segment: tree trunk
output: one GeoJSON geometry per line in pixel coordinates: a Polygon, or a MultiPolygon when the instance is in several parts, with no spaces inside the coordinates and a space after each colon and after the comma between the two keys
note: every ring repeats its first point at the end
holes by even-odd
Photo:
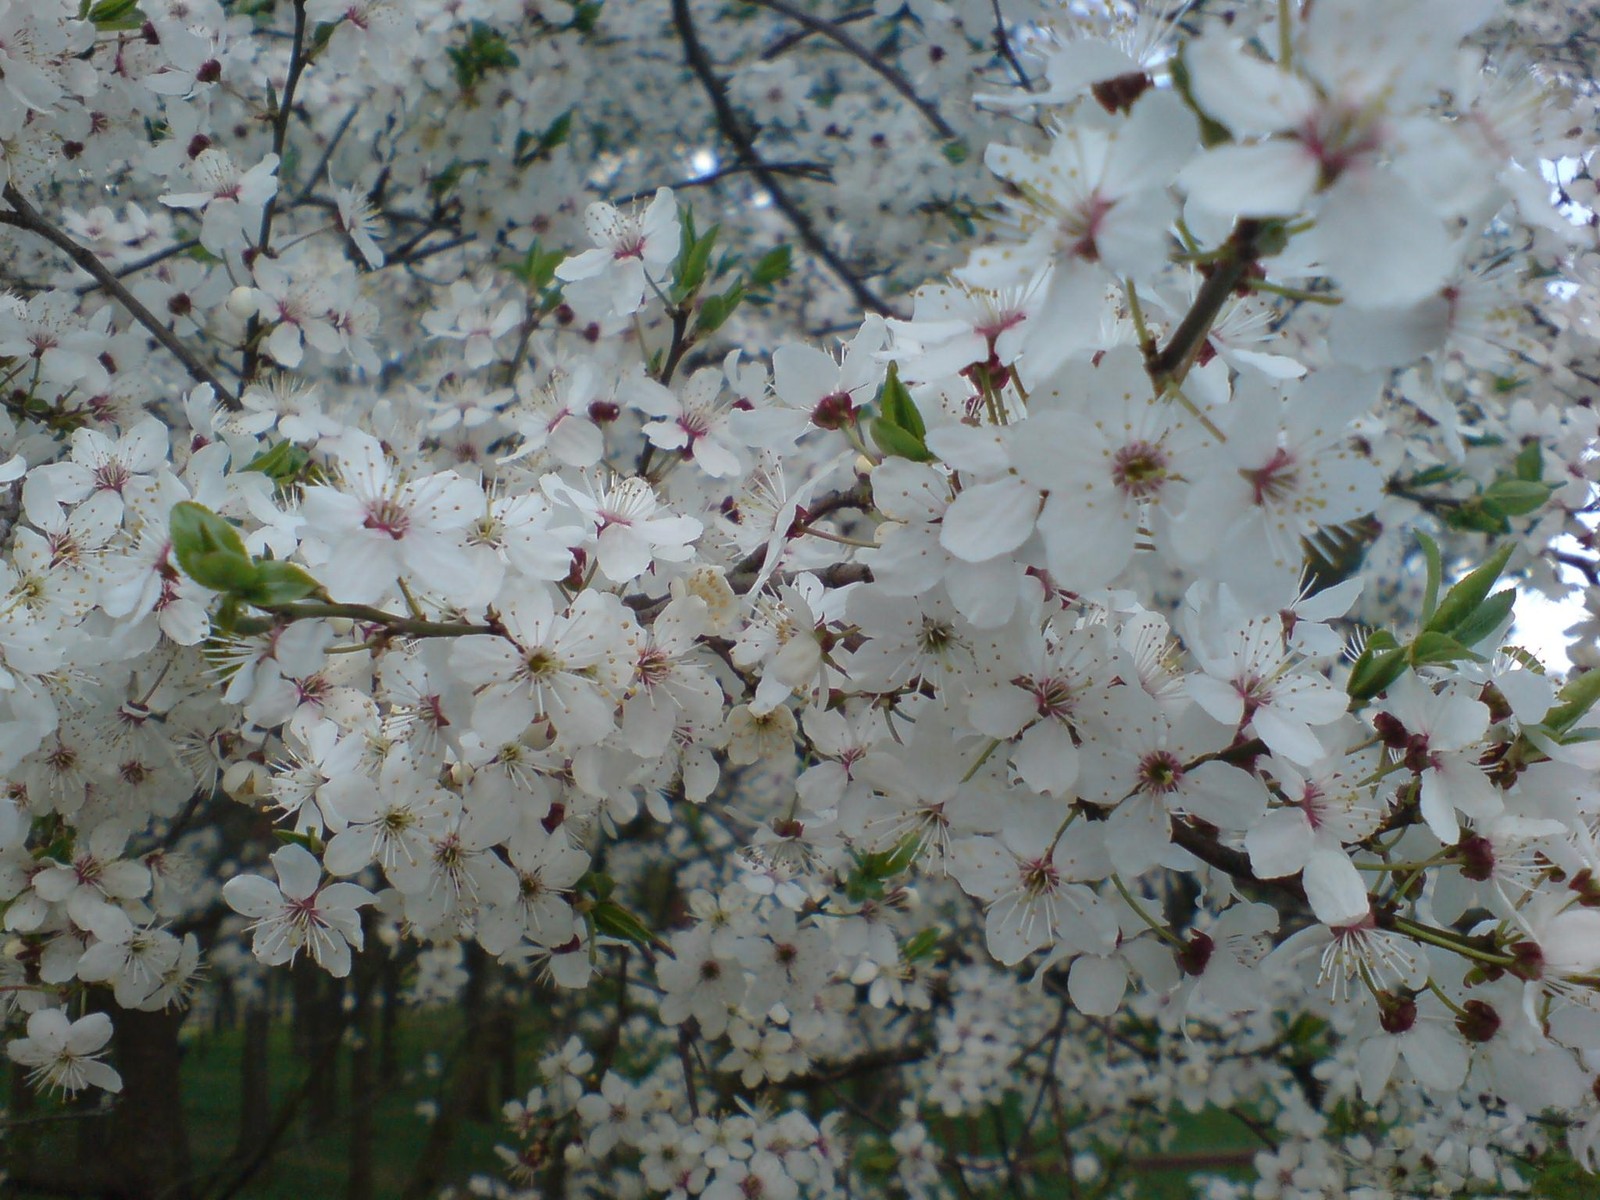
{"type": "Polygon", "coordinates": [[[263,996],[249,1000],[244,1016],[240,1066],[240,1086],[239,1129],[233,1157],[243,1161],[256,1150],[271,1121],[269,1037],[271,1025],[267,998],[263,996]]]}
{"type": "Polygon", "coordinates": [[[349,1016],[354,1036],[350,1056],[348,1105],[350,1113],[346,1194],[346,1200],[374,1200],[374,1158],[375,1136],[374,1109],[378,1095],[375,1064],[373,1002],[370,974],[381,968],[364,956],[358,957],[356,966],[355,1007],[349,1016]]]}
{"type": "Polygon", "coordinates": [[[398,1084],[400,1073],[400,1058],[399,1035],[401,968],[391,953],[386,953],[381,965],[381,1020],[379,1038],[379,1056],[378,1071],[380,1084],[387,1088],[398,1084]]]}
{"type": "Polygon", "coordinates": [[[125,1084],[109,1119],[109,1153],[115,1189],[105,1194],[124,1200],[189,1200],[193,1195],[192,1167],[182,1102],[181,1051],[177,1036],[185,1015],[182,1011],[152,1012],[119,1009],[114,1015],[116,1064],[125,1084]]]}

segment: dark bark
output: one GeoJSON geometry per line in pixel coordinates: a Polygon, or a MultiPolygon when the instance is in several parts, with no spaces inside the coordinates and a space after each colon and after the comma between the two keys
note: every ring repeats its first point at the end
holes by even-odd
{"type": "Polygon", "coordinates": [[[241,1048],[239,1130],[233,1157],[242,1160],[247,1158],[257,1149],[271,1117],[269,1055],[270,1013],[265,996],[250,1000],[246,1008],[243,1026],[243,1044],[241,1048]]]}
{"type": "Polygon", "coordinates": [[[192,1200],[192,1169],[185,1116],[182,1105],[181,1050],[177,1037],[185,1015],[182,1011],[148,1012],[121,1010],[115,1013],[114,1043],[117,1067],[125,1084],[108,1121],[108,1146],[113,1181],[122,1181],[105,1195],[123,1200],[192,1200]]]}
{"type": "Polygon", "coordinates": [[[378,1094],[372,989],[368,978],[378,970],[378,966],[363,955],[357,961],[357,985],[355,991],[355,1005],[349,1016],[353,1037],[350,1053],[348,1102],[350,1115],[347,1154],[346,1200],[374,1200],[375,1131],[374,1110],[378,1094]]]}

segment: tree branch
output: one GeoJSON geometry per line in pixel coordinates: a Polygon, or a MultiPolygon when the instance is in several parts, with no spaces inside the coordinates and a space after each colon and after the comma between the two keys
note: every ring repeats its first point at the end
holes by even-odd
{"type": "Polygon", "coordinates": [[[85,271],[167,350],[183,364],[192,379],[211,386],[219,400],[229,409],[237,411],[240,407],[237,397],[220,380],[171,330],[134,296],[92,251],[76,242],[64,232],[44,218],[21,194],[14,185],[6,185],[2,196],[11,208],[11,212],[0,212],[0,223],[29,231],[52,243],[85,271]]]}
{"type": "Polygon", "coordinates": [[[942,116],[935,105],[919,96],[908,79],[899,70],[834,22],[815,16],[787,0],[750,0],[750,2],[783,15],[833,42],[878,74],[919,111],[935,131],[947,141],[959,140],[959,134],[942,116]]]}
{"type": "Polygon", "coordinates": [[[821,236],[810,218],[785,191],[776,174],[766,164],[727,98],[724,85],[698,36],[687,0],[672,0],[673,20],[683,46],[687,64],[700,82],[712,105],[719,128],[771,196],[774,204],[790,222],[801,242],[837,276],[861,306],[875,313],[886,314],[892,311],[882,298],[864,283],[821,236]]]}

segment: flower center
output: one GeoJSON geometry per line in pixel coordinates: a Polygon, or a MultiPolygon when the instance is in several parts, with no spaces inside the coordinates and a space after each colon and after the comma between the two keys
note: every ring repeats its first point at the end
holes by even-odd
{"type": "Polygon", "coordinates": [[[1167,479],[1168,460],[1160,448],[1141,439],[1122,447],[1114,454],[1111,471],[1113,482],[1125,494],[1135,499],[1146,499],[1158,493],[1167,479]]]}
{"type": "Polygon", "coordinates": [[[406,508],[392,498],[383,498],[368,504],[363,524],[365,528],[387,533],[393,540],[399,540],[404,537],[409,528],[410,514],[406,508]]]}

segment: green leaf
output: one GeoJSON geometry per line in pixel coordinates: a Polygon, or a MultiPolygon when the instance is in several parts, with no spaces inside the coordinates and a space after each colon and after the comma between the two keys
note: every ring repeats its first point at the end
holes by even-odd
{"type": "Polygon", "coordinates": [[[1426,564],[1426,584],[1421,619],[1425,627],[1436,609],[1442,577],[1441,558],[1437,544],[1425,533],[1418,531],[1416,536],[1423,552],[1426,564]]]}
{"type": "Polygon", "coordinates": [[[1353,666],[1347,685],[1347,694],[1354,700],[1367,700],[1382,692],[1404,672],[1407,666],[1406,651],[1402,648],[1381,649],[1374,651],[1370,644],[1353,666]]]}
{"type": "Polygon", "coordinates": [[[262,608],[286,604],[315,594],[321,590],[321,585],[303,569],[294,564],[277,560],[264,560],[256,563],[256,577],[249,586],[237,590],[246,602],[262,608]]]}
{"type": "Polygon", "coordinates": [[[695,237],[692,222],[686,206],[682,210],[685,220],[680,241],[680,252],[674,267],[673,299],[680,303],[685,303],[694,297],[705,282],[720,226],[715,224],[702,235],[695,237]]]}
{"type": "Polygon", "coordinates": [[[281,487],[298,480],[310,461],[310,455],[305,450],[288,441],[282,441],[259,453],[243,469],[265,474],[281,487]]]}
{"type": "Polygon", "coordinates": [[[1547,502],[1554,489],[1551,485],[1536,481],[1507,477],[1498,479],[1484,491],[1481,498],[1484,504],[1506,516],[1522,516],[1536,511],[1547,502]]]}
{"type": "Polygon", "coordinates": [[[920,436],[915,435],[882,417],[874,417],[869,426],[872,440],[884,454],[894,457],[901,457],[920,462],[934,462],[934,456],[928,450],[920,436]]]}
{"type": "Polygon", "coordinates": [[[759,289],[770,287],[786,279],[792,273],[792,248],[787,244],[782,244],[763,255],[749,271],[747,281],[751,288],[759,289]]]}
{"type": "Polygon", "coordinates": [[[1481,661],[1480,657],[1449,635],[1435,632],[1422,632],[1410,647],[1409,657],[1412,665],[1423,665],[1433,663],[1444,663],[1468,659],[1481,661]]]}
{"type": "Polygon", "coordinates": [[[1512,611],[1516,598],[1515,589],[1507,589],[1490,596],[1464,621],[1452,631],[1452,637],[1468,647],[1477,645],[1495,633],[1512,611]]]}
{"type": "Polygon", "coordinates": [[[461,45],[447,48],[446,53],[453,65],[456,82],[462,91],[470,90],[492,71],[507,70],[520,65],[520,60],[500,33],[481,21],[472,21],[469,26],[466,41],[461,45]]]}
{"type": "Polygon", "coordinates": [[[909,939],[902,947],[903,956],[909,963],[931,957],[938,951],[943,932],[937,928],[929,928],[921,931],[909,939]]]}
{"type": "Polygon", "coordinates": [[[1506,514],[1476,496],[1462,502],[1445,515],[1446,524],[1453,529],[1496,535],[1508,533],[1511,529],[1506,514]]]}
{"type": "Polygon", "coordinates": [[[959,165],[965,162],[970,156],[970,149],[964,141],[957,139],[953,139],[944,143],[941,148],[941,152],[948,162],[954,165],[959,165]]]}
{"type": "Polygon", "coordinates": [[[515,148],[515,158],[519,166],[544,157],[567,141],[570,135],[573,121],[573,109],[568,109],[557,117],[538,136],[526,131],[519,133],[515,148]]]}
{"type": "Polygon", "coordinates": [[[878,397],[880,413],[883,419],[914,436],[920,444],[926,436],[926,426],[907,388],[899,378],[897,363],[891,362],[888,367],[884,383],[878,397]]]}
{"type": "Polygon", "coordinates": [[[641,918],[615,901],[607,899],[595,903],[588,914],[595,928],[599,933],[645,947],[666,945],[649,928],[641,918]]]}
{"type": "Polygon", "coordinates": [[[1600,699],[1600,669],[1591,669],[1582,673],[1571,676],[1558,693],[1558,703],[1549,710],[1540,723],[1554,735],[1559,736],[1565,733],[1589,712],[1600,699]]]}
{"type": "Polygon", "coordinates": [[[1413,476],[1402,485],[1407,490],[1416,490],[1442,483],[1450,482],[1459,477],[1460,469],[1451,466],[1441,464],[1426,468],[1413,476]]]}
{"type": "Polygon", "coordinates": [[[745,297],[743,285],[736,283],[724,293],[707,297],[701,302],[695,323],[694,331],[696,335],[709,334],[722,326],[743,301],[745,297]]]}
{"type": "Polygon", "coordinates": [[[120,31],[136,29],[142,25],[144,17],[138,10],[137,0],[101,0],[91,6],[86,2],[80,5],[80,19],[89,19],[100,31],[120,31]]]}
{"type": "Polygon", "coordinates": [[[1532,482],[1540,482],[1543,477],[1543,463],[1542,444],[1537,440],[1532,440],[1516,456],[1513,467],[1517,479],[1532,482]]]}
{"type": "Polygon", "coordinates": [[[278,828],[272,831],[275,839],[282,844],[291,844],[298,845],[316,855],[320,855],[325,848],[322,842],[314,835],[296,832],[292,830],[278,828]]]}
{"type": "Polygon", "coordinates": [[[239,591],[253,584],[257,577],[257,567],[248,554],[238,533],[230,523],[199,504],[186,501],[174,505],[170,519],[170,531],[174,556],[183,572],[196,582],[214,591],[225,592],[239,591]]]}
{"type": "Polygon", "coordinates": [[[1507,541],[1487,561],[1467,575],[1448,592],[1424,627],[1426,631],[1453,633],[1483,602],[1499,578],[1515,548],[1513,543],[1507,541]]]}
{"type": "Polygon", "coordinates": [[[506,268],[525,285],[529,291],[539,292],[551,286],[555,279],[555,270],[566,256],[560,251],[545,251],[540,242],[535,240],[520,262],[512,264],[506,268]]]}

